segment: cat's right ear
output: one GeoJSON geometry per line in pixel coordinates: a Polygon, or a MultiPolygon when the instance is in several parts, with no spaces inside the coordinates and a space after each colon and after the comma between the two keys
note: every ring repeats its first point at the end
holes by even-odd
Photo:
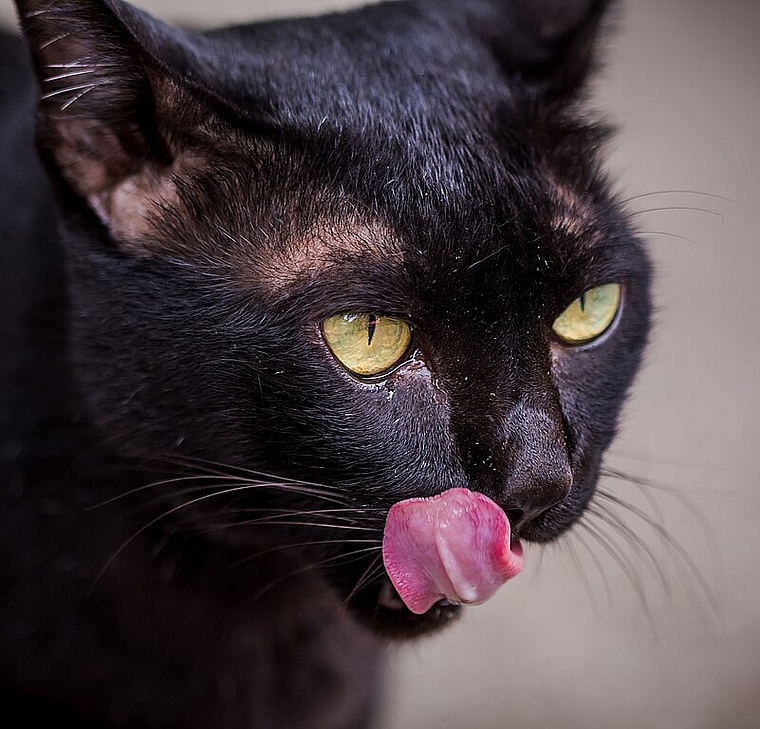
{"type": "MultiPolygon", "coordinates": [[[[470,20],[477,32],[490,47],[508,75],[519,79],[529,89],[547,101],[565,101],[579,95],[595,63],[600,30],[615,0],[467,0],[470,20]]],[[[463,0],[452,0],[457,3],[463,0]]]]}
{"type": "Polygon", "coordinates": [[[38,111],[38,145],[43,156],[56,170],[66,190],[85,200],[107,228],[118,245],[134,251],[150,254],[151,220],[162,206],[171,205],[177,194],[176,179],[200,161],[186,130],[197,129],[208,114],[189,91],[182,75],[182,60],[192,54],[182,33],[117,0],[16,0],[22,28],[30,47],[40,87],[38,111]],[[150,51],[150,46],[163,49],[171,64],[150,51]]]}

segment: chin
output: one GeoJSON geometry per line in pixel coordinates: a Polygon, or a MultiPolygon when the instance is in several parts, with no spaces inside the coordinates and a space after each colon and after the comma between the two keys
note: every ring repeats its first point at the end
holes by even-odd
{"type": "Polygon", "coordinates": [[[404,639],[433,633],[449,625],[461,615],[462,607],[442,598],[423,614],[414,614],[404,604],[387,576],[383,574],[382,578],[353,595],[347,603],[349,610],[355,619],[377,635],[392,639],[404,639]]]}

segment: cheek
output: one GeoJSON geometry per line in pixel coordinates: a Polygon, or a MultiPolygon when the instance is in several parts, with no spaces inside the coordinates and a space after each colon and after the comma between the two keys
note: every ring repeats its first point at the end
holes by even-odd
{"type": "Polygon", "coordinates": [[[572,437],[572,461],[575,465],[596,455],[608,446],[614,436],[619,416],[631,378],[615,347],[606,345],[584,348],[564,348],[560,345],[552,345],[552,371],[566,425],[572,437]]]}
{"type": "Polygon", "coordinates": [[[359,382],[343,371],[330,372],[317,384],[312,406],[301,412],[310,422],[308,444],[310,455],[335,479],[352,483],[352,488],[375,493],[379,490],[396,499],[414,495],[424,495],[459,482],[460,477],[450,428],[448,398],[435,384],[429,371],[422,363],[413,362],[400,368],[384,381],[373,383],[359,382]]]}

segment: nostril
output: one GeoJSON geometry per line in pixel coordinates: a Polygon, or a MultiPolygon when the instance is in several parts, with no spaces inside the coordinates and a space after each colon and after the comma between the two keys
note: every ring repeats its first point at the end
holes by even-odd
{"type": "Polygon", "coordinates": [[[513,508],[515,509],[507,509],[506,512],[513,533],[517,531],[517,530],[524,520],[525,516],[525,513],[523,509],[513,508]]]}
{"type": "Polygon", "coordinates": [[[558,482],[552,483],[543,483],[540,489],[532,487],[517,490],[510,494],[510,498],[505,505],[505,511],[508,517],[512,530],[518,535],[543,514],[557,504],[563,501],[569,492],[570,479],[564,483],[558,482]]]}
{"type": "Polygon", "coordinates": [[[550,509],[564,500],[571,491],[573,479],[571,470],[561,463],[552,469],[545,466],[545,472],[538,477],[531,471],[527,470],[513,474],[511,478],[505,485],[502,502],[513,529],[518,532],[525,529],[550,509]]]}

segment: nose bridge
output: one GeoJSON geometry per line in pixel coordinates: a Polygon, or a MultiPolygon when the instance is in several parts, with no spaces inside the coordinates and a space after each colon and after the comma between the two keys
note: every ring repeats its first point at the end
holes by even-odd
{"type": "Polygon", "coordinates": [[[569,444],[561,406],[546,360],[518,346],[512,346],[498,357],[494,353],[484,361],[492,364],[471,367],[466,374],[454,371],[446,384],[450,399],[451,426],[466,476],[474,488],[487,494],[510,513],[510,518],[525,523],[566,497],[573,483],[569,444]]]}
{"type": "Polygon", "coordinates": [[[522,519],[527,520],[536,516],[564,498],[569,493],[573,479],[566,433],[560,405],[549,393],[544,393],[539,397],[524,397],[519,400],[511,412],[505,426],[504,441],[505,445],[502,482],[499,491],[500,502],[509,510],[522,512],[522,519]]]}

